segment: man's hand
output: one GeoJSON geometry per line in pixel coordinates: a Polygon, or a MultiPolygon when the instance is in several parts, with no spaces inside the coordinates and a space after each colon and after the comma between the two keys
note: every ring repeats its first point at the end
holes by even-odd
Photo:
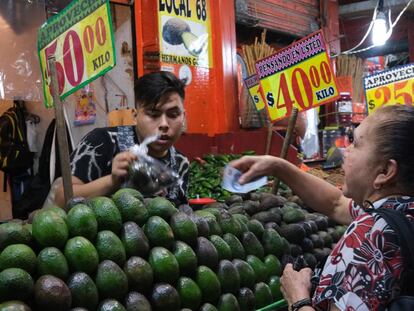
{"type": "Polygon", "coordinates": [[[255,178],[265,176],[274,175],[275,169],[275,164],[279,159],[275,157],[271,156],[245,156],[237,160],[230,162],[229,164],[243,173],[239,179],[239,183],[243,184],[255,178]]]}
{"type": "Polygon", "coordinates": [[[126,178],[128,175],[128,168],[131,163],[136,160],[137,160],[137,158],[133,153],[129,151],[125,151],[120,153],[115,156],[112,162],[112,180],[115,187],[119,187],[126,178]]]}
{"type": "Polygon", "coordinates": [[[287,264],[283,272],[283,274],[280,280],[281,282],[281,290],[290,307],[294,303],[302,299],[306,298],[310,298],[312,269],[306,268],[302,269],[299,271],[294,271],[292,264],[287,264]]]}

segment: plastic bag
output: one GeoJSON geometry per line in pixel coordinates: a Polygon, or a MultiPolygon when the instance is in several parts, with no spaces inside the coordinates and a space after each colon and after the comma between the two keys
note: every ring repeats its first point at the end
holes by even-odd
{"type": "Polygon", "coordinates": [[[301,146],[305,157],[307,159],[317,158],[319,155],[319,149],[318,122],[318,114],[317,109],[314,108],[306,111],[307,126],[305,134],[301,142],[301,146]]]}
{"type": "Polygon", "coordinates": [[[157,140],[159,136],[155,135],[147,138],[139,145],[134,145],[130,150],[139,158],[131,164],[129,168],[129,177],[125,185],[125,186],[137,189],[144,195],[152,195],[158,193],[164,189],[182,181],[178,173],[173,170],[162,162],[149,156],[147,145],[157,140]]]}

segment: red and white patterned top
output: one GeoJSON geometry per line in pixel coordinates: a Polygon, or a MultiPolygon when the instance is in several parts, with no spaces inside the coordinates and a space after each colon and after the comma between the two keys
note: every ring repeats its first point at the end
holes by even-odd
{"type": "MultiPolygon", "coordinates": [[[[390,300],[398,295],[400,288],[398,281],[402,272],[403,260],[398,242],[397,235],[385,221],[376,214],[372,215],[365,212],[363,208],[351,201],[350,212],[354,221],[350,224],[342,238],[338,242],[328,257],[319,279],[319,283],[314,293],[313,304],[317,310],[329,310],[331,304],[335,304],[340,310],[355,311],[363,311],[382,310],[390,300]]],[[[392,208],[402,211],[412,219],[414,218],[414,197],[392,197],[373,202],[373,208],[392,208]]]]}

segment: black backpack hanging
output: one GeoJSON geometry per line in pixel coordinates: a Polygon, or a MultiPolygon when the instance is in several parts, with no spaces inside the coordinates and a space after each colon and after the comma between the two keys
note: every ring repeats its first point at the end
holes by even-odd
{"type": "Polygon", "coordinates": [[[392,209],[381,208],[375,209],[370,208],[365,211],[371,214],[379,214],[395,232],[398,236],[402,255],[404,259],[404,265],[405,269],[400,281],[401,291],[400,295],[394,299],[387,305],[386,310],[391,311],[397,311],[414,310],[414,287],[413,283],[414,271],[414,246],[412,242],[414,238],[414,228],[412,223],[408,219],[405,214],[399,211],[392,209]]]}
{"type": "Polygon", "coordinates": [[[0,170],[8,174],[17,174],[25,171],[33,166],[34,153],[30,151],[27,140],[25,115],[26,111],[24,106],[24,102],[19,100],[15,100],[12,108],[10,108],[0,116],[0,170]]]}

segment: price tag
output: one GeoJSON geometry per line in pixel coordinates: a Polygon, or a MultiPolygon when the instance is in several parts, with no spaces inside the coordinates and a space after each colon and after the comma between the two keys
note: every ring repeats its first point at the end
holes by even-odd
{"type": "Polygon", "coordinates": [[[335,77],[327,52],[322,32],[318,31],[302,39],[270,56],[256,62],[256,67],[258,78],[259,78],[270,120],[275,121],[285,118],[291,115],[293,107],[297,107],[299,111],[307,110],[333,101],[339,98],[339,94],[335,77]]]}
{"type": "Polygon", "coordinates": [[[74,0],[62,12],[51,18],[38,30],[38,51],[43,81],[44,97],[46,107],[53,107],[53,101],[51,93],[51,73],[47,61],[48,57],[55,56],[60,98],[64,98],[111,69],[115,66],[115,49],[109,4],[109,0],[74,0]]]}
{"type": "Polygon", "coordinates": [[[393,105],[397,104],[414,105],[414,63],[402,66],[396,67],[365,77],[364,78],[364,85],[367,105],[368,107],[368,112],[371,113],[376,110],[376,109],[385,105],[393,105]]]}
{"type": "Polygon", "coordinates": [[[260,82],[257,77],[257,75],[252,75],[244,80],[244,82],[254,103],[257,110],[261,110],[265,108],[265,104],[262,95],[259,90],[260,86],[260,82]]]}

